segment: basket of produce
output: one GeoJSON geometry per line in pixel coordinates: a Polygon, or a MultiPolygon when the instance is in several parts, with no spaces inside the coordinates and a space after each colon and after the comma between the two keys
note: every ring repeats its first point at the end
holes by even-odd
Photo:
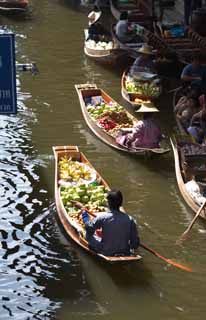
{"type": "Polygon", "coordinates": [[[128,94],[133,95],[138,98],[144,100],[151,100],[155,99],[160,96],[161,90],[161,86],[155,81],[138,81],[132,78],[130,78],[125,80],[125,88],[128,94]]]}

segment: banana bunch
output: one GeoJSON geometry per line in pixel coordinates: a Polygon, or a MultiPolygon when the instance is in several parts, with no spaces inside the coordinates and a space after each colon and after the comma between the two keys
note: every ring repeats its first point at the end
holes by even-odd
{"type": "Polygon", "coordinates": [[[77,161],[72,161],[72,159],[70,157],[69,159],[65,156],[60,159],[59,164],[60,179],[70,182],[77,182],[81,179],[86,180],[90,180],[91,178],[91,170],[83,164],[77,161]]]}

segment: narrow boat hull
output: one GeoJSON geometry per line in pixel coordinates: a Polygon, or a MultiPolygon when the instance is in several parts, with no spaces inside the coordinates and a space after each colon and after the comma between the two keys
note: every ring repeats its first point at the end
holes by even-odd
{"type": "MultiPolygon", "coordinates": [[[[102,96],[103,100],[107,103],[111,102],[116,103],[109,95],[102,90],[97,88],[97,86],[92,84],[81,84],[79,85],[75,85],[76,90],[78,95],[83,116],[88,126],[95,135],[102,141],[106,144],[120,151],[137,156],[143,156],[150,157],[156,155],[162,155],[167,153],[171,150],[163,148],[156,148],[152,149],[146,148],[136,148],[135,151],[127,148],[121,145],[120,145],[116,142],[114,137],[110,135],[101,128],[96,123],[91,117],[87,110],[84,99],[85,98],[98,95],[102,96]]],[[[128,113],[131,117],[133,116],[132,115],[128,113]]],[[[138,120],[133,117],[136,121],[138,120]]]]}
{"type": "MultiPolygon", "coordinates": [[[[55,160],[55,200],[57,211],[59,221],[65,232],[67,236],[73,240],[77,245],[83,249],[88,253],[96,257],[97,258],[109,263],[126,263],[140,260],[142,256],[136,255],[132,256],[105,256],[102,254],[95,252],[89,248],[88,243],[81,235],[80,229],[78,229],[78,225],[75,227],[72,223],[71,219],[65,209],[62,202],[60,194],[60,188],[58,183],[59,179],[59,171],[58,167],[59,159],[64,156],[72,157],[72,158],[84,163],[90,166],[94,170],[92,166],[83,154],[79,151],[77,146],[54,146],[53,149],[55,160]]],[[[98,172],[96,172],[98,181],[105,186],[109,188],[106,182],[101,177],[98,172]]]]}
{"type": "Polygon", "coordinates": [[[28,6],[28,2],[27,0],[23,1],[19,2],[21,1],[10,0],[12,1],[7,0],[9,1],[0,1],[0,11],[4,12],[6,12],[4,13],[9,12],[7,13],[12,12],[24,11],[26,10],[28,6]]]}
{"type": "MultiPolygon", "coordinates": [[[[171,138],[171,143],[174,155],[175,167],[176,178],[178,186],[178,187],[183,198],[191,210],[196,214],[200,207],[193,199],[189,194],[186,189],[185,184],[186,181],[184,180],[182,164],[180,151],[178,150],[178,146],[176,142],[172,139],[171,138]]],[[[200,213],[200,217],[206,220],[206,213],[204,210],[200,213]]]]}

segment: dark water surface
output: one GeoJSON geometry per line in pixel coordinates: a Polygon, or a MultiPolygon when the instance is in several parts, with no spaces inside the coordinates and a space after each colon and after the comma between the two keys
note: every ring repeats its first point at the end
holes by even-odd
{"type": "MultiPolygon", "coordinates": [[[[163,159],[142,161],[117,152],[102,143],[91,134],[82,117],[78,100],[74,88],[74,83],[95,82],[118,101],[122,102],[120,92],[120,71],[111,69],[107,69],[87,59],[83,53],[83,30],[87,22],[86,14],[78,9],[75,1],[60,0],[37,0],[32,2],[32,13],[25,18],[19,19],[2,17],[2,23],[16,33],[17,51],[18,62],[36,61],[40,71],[40,75],[34,78],[29,74],[18,75],[19,87],[19,110],[16,116],[0,116],[0,213],[1,217],[0,230],[1,247],[0,254],[0,319],[61,319],[125,319],[136,318],[147,319],[192,320],[203,319],[205,315],[205,267],[206,263],[205,248],[206,235],[204,224],[196,223],[189,239],[180,248],[174,243],[193,217],[177,190],[172,153],[163,159]],[[111,186],[121,188],[125,198],[125,208],[139,221],[141,237],[144,242],[164,255],[193,267],[194,273],[188,273],[166,265],[161,260],[142,250],[143,262],[125,267],[107,267],[91,258],[65,239],[56,223],[55,216],[56,211],[53,194],[54,176],[54,161],[52,151],[52,145],[78,145],[111,186]]],[[[161,105],[160,119],[168,137],[173,129],[171,96],[167,95],[161,105]]]]}

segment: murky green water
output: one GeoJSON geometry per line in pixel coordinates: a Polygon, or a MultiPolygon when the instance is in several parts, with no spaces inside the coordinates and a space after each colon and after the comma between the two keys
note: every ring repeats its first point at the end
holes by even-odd
{"type": "MultiPolygon", "coordinates": [[[[122,103],[120,91],[120,70],[107,69],[86,58],[83,53],[83,29],[87,24],[87,19],[84,11],[71,6],[71,1],[55,0],[37,0],[32,2],[32,9],[30,15],[23,19],[2,18],[2,23],[16,33],[17,51],[18,62],[36,61],[41,73],[35,78],[28,74],[19,74],[19,112],[15,117],[0,116],[0,174],[1,178],[0,211],[1,216],[0,233],[2,247],[0,251],[0,294],[1,308],[0,319],[97,319],[121,319],[140,318],[144,319],[195,320],[204,319],[205,303],[205,268],[206,260],[204,242],[206,237],[204,224],[196,223],[189,239],[180,247],[175,245],[175,241],[184,230],[193,216],[180,196],[176,184],[172,153],[158,160],[149,161],[139,160],[117,152],[101,142],[90,131],[83,120],[74,84],[92,81],[96,83],[118,101],[122,103]],[[194,267],[194,273],[188,273],[171,267],[142,249],[143,262],[125,267],[108,267],[91,258],[65,239],[56,223],[55,216],[56,212],[53,193],[54,179],[54,165],[52,145],[78,145],[95,167],[112,187],[120,188],[123,192],[125,200],[124,206],[138,221],[142,241],[165,256],[194,267]]],[[[171,96],[167,94],[161,104],[160,120],[168,136],[172,133],[174,125],[172,114],[171,96]]]]}

